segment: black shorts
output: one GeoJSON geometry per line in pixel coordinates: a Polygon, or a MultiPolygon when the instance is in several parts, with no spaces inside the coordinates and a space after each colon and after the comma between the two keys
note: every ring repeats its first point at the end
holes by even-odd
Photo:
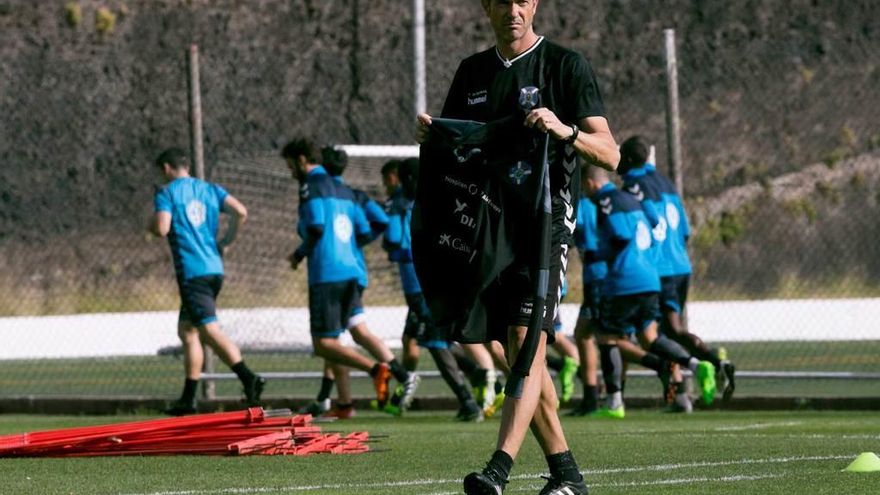
{"type": "Polygon", "coordinates": [[[422,293],[405,294],[408,310],[404,330],[404,335],[411,338],[415,339],[420,346],[428,348],[441,349],[448,349],[450,341],[448,329],[444,329],[435,325],[432,318],[426,301],[422,293]]]}
{"type": "MultiPolygon", "coordinates": [[[[504,319],[503,324],[489,324],[489,339],[507,343],[508,338],[507,331],[508,327],[527,327],[532,313],[535,291],[535,276],[529,268],[530,263],[518,260],[503,271],[495,283],[495,287],[490,295],[484,295],[483,299],[491,315],[502,314],[504,319]]],[[[541,329],[548,334],[548,344],[555,341],[555,327],[554,322],[560,298],[559,290],[565,273],[565,268],[562,261],[563,253],[567,254],[568,245],[555,244],[551,247],[548,287],[541,329]]]]}
{"type": "Polygon", "coordinates": [[[181,299],[181,306],[179,314],[179,322],[188,322],[195,326],[200,326],[217,321],[216,310],[216,299],[222,289],[223,275],[209,275],[207,276],[197,277],[179,282],[179,288],[181,299]]]}
{"type": "Polygon", "coordinates": [[[349,330],[361,323],[366,322],[366,316],[363,304],[363,296],[366,289],[365,287],[358,285],[358,295],[356,300],[356,304],[352,309],[349,315],[346,326],[349,330]]]}
{"type": "Polygon", "coordinates": [[[604,280],[594,280],[584,283],[583,292],[583,301],[579,313],[579,319],[594,320],[599,320],[601,313],[602,291],[604,284],[604,280]]]}
{"type": "Polygon", "coordinates": [[[309,286],[310,331],[312,336],[322,338],[328,337],[333,338],[339,337],[346,328],[355,308],[363,307],[360,300],[361,291],[355,278],[347,281],[315,284],[309,286]]]}
{"type": "Polygon", "coordinates": [[[611,297],[603,299],[601,312],[599,333],[606,335],[624,336],[643,331],[652,323],[658,320],[660,315],[659,308],[659,295],[655,292],[644,293],[611,297]]]}
{"type": "Polygon", "coordinates": [[[661,285],[660,304],[662,309],[666,310],[670,310],[676,313],[682,313],[685,307],[688,295],[690,275],[687,274],[683,275],[679,275],[660,278],[661,285]]]}

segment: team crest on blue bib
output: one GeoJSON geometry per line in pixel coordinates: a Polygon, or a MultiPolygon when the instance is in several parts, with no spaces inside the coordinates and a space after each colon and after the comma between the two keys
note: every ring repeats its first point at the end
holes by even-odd
{"type": "Polygon", "coordinates": [[[528,176],[532,173],[531,166],[527,163],[520,161],[516,165],[511,167],[508,174],[510,178],[516,185],[520,185],[525,182],[528,176]]]}

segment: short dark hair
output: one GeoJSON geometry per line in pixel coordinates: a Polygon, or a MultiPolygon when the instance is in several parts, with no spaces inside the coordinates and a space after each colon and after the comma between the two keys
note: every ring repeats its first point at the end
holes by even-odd
{"type": "Polygon", "coordinates": [[[169,148],[165,150],[156,158],[155,163],[156,166],[161,168],[165,163],[177,170],[182,169],[188,169],[190,165],[188,156],[186,152],[179,148],[173,147],[175,148],[169,148]]]}
{"type": "Polygon", "coordinates": [[[623,142],[620,147],[620,162],[618,170],[622,174],[635,167],[639,167],[645,164],[649,155],[649,145],[646,139],[639,135],[634,135],[623,142]]]}
{"type": "Polygon", "coordinates": [[[303,156],[310,163],[317,163],[319,155],[316,147],[312,141],[306,138],[296,138],[287,143],[282,150],[281,154],[282,158],[296,160],[299,156],[303,156]]]}
{"type": "Polygon", "coordinates": [[[418,182],[419,170],[419,158],[409,158],[399,163],[398,174],[405,196],[411,199],[415,198],[416,187],[418,182]]]}
{"type": "Polygon", "coordinates": [[[330,176],[341,176],[346,168],[348,163],[348,155],[344,150],[336,148],[332,146],[326,146],[321,149],[321,158],[322,164],[330,176]]]}
{"type": "Polygon", "coordinates": [[[386,162],[381,169],[381,173],[383,177],[387,176],[393,173],[397,176],[401,162],[400,160],[391,160],[386,162]]]}

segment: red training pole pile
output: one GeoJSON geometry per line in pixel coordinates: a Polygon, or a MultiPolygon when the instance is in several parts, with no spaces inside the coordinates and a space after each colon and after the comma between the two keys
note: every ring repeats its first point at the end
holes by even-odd
{"type": "Polygon", "coordinates": [[[244,411],[209,414],[78,428],[74,428],[0,436],[0,457],[64,457],[150,455],[306,455],[322,453],[343,454],[368,452],[368,432],[357,432],[344,436],[322,433],[320,427],[313,425],[311,415],[294,415],[287,409],[266,411],[261,408],[251,408],[244,411]]]}

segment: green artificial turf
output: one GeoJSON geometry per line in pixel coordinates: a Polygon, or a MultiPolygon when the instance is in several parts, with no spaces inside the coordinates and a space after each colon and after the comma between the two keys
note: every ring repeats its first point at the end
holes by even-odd
{"type": "MultiPolygon", "coordinates": [[[[860,452],[880,450],[880,436],[876,413],[846,412],[743,413],[701,412],[685,416],[631,410],[624,421],[564,418],[563,423],[573,451],[591,487],[591,494],[739,494],[871,494],[880,492],[880,473],[857,474],[840,472],[860,452]]],[[[308,457],[152,457],[52,459],[0,459],[3,494],[58,494],[207,495],[311,493],[332,494],[461,494],[461,477],[482,466],[492,452],[498,428],[497,419],[477,424],[453,423],[450,414],[416,413],[401,419],[362,412],[353,420],[322,425],[324,430],[349,431],[367,430],[374,436],[388,436],[371,445],[380,451],[355,455],[320,455],[308,457]]],[[[116,417],[0,416],[0,434],[131,420],[143,417],[116,417]]],[[[539,477],[547,469],[536,442],[529,436],[513,469],[513,477],[505,493],[537,493],[544,484],[539,477]]]]}

